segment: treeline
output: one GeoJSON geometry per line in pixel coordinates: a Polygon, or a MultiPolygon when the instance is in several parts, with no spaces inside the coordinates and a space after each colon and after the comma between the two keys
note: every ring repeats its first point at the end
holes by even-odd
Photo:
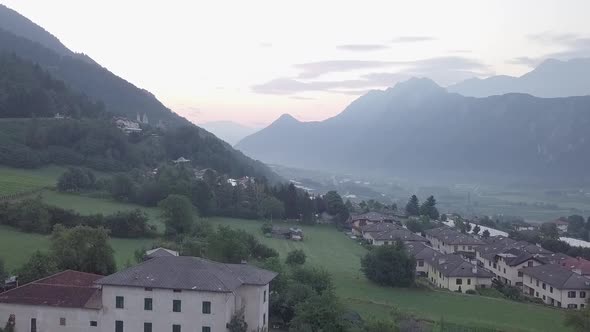
{"type": "Polygon", "coordinates": [[[271,184],[264,178],[253,178],[245,179],[243,183],[232,184],[228,176],[219,174],[212,170],[206,170],[201,180],[196,178],[192,168],[180,166],[163,166],[154,174],[148,174],[137,171],[117,175],[108,181],[107,186],[111,195],[117,200],[136,203],[145,206],[157,206],[159,202],[171,195],[181,195],[187,197],[196,208],[201,216],[223,216],[250,219],[296,219],[306,224],[313,224],[316,220],[316,215],[326,212],[340,221],[345,221],[348,217],[348,212],[340,196],[335,192],[330,192],[323,196],[310,197],[308,193],[297,188],[292,184],[271,184]]]}
{"type": "Polygon", "coordinates": [[[56,225],[60,224],[66,228],[72,228],[76,226],[86,226],[94,228],[103,228],[109,231],[111,236],[123,238],[131,238],[150,237],[156,235],[156,229],[152,226],[148,224],[148,218],[142,211],[138,209],[131,211],[122,211],[109,215],[96,214],[90,215],[81,215],[73,211],[47,205],[43,203],[40,197],[14,202],[6,202],[0,203],[0,223],[4,225],[11,226],[23,231],[44,234],[48,234],[52,232],[56,225]]]}
{"type": "Polygon", "coordinates": [[[581,257],[590,260],[590,248],[582,247],[572,246],[566,242],[559,240],[559,234],[555,224],[551,223],[542,224],[539,234],[532,234],[515,231],[510,232],[509,235],[512,239],[526,241],[531,243],[540,244],[542,248],[557,253],[562,253],[572,257],[581,257]]]}
{"type": "Polygon", "coordinates": [[[63,81],[52,78],[50,74],[38,65],[18,57],[14,54],[0,53],[0,118],[52,117],[58,113],[69,117],[80,118],[81,116],[95,118],[105,114],[104,103],[94,102],[84,95],[72,92],[63,81]]]}

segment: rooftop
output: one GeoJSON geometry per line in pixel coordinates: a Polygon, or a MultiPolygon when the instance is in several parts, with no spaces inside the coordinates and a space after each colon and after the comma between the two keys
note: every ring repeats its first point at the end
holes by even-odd
{"type": "Polygon", "coordinates": [[[160,247],[155,249],[147,250],[146,253],[146,257],[151,258],[161,257],[168,256],[179,256],[179,252],[169,249],[160,247]]]}
{"type": "Polygon", "coordinates": [[[552,286],[559,289],[590,289],[590,279],[575,273],[570,270],[559,265],[550,264],[533,267],[528,267],[520,270],[523,274],[531,276],[552,286]]]}
{"type": "Polygon", "coordinates": [[[434,256],[428,259],[428,263],[440,272],[446,277],[468,277],[491,278],[495,275],[482,268],[479,268],[475,265],[463,260],[460,256],[452,254],[448,254],[444,255],[434,256]]]}
{"type": "Polygon", "coordinates": [[[4,303],[47,306],[73,308],[100,309],[101,305],[100,298],[100,288],[93,283],[103,277],[99,275],[67,270],[51,276],[24,285],[0,294],[0,303],[4,303]]]}
{"type": "Polygon", "coordinates": [[[456,245],[482,245],[486,243],[470,235],[461,233],[451,228],[446,226],[436,228],[427,230],[424,233],[429,236],[433,237],[447,244],[456,245]]]}
{"type": "Polygon", "coordinates": [[[98,280],[97,284],[103,285],[137,287],[142,287],[191,290],[217,292],[231,292],[243,285],[266,285],[276,277],[276,273],[245,264],[228,264],[215,262],[201,258],[185,256],[166,256],[151,259],[137,265],[98,280]]]}
{"type": "Polygon", "coordinates": [[[390,230],[398,229],[402,229],[402,227],[396,224],[384,222],[380,222],[378,223],[370,224],[360,227],[360,230],[364,233],[378,233],[390,230]]]}
{"type": "Polygon", "coordinates": [[[395,218],[391,215],[377,212],[368,212],[363,214],[353,215],[350,217],[352,222],[356,221],[357,220],[368,220],[374,222],[391,221],[395,218]]]}
{"type": "Polygon", "coordinates": [[[393,228],[388,230],[376,233],[371,233],[371,237],[375,240],[382,241],[395,240],[399,240],[405,242],[429,242],[426,238],[415,234],[408,230],[403,228],[393,228]]]}

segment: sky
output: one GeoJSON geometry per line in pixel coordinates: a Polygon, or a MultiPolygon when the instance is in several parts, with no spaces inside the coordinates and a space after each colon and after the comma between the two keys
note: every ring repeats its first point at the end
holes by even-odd
{"type": "Polygon", "coordinates": [[[265,126],[286,112],[303,121],[321,120],[335,115],[368,90],[386,88],[414,76],[431,78],[443,87],[471,77],[485,77],[498,74],[522,75],[546,58],[565,59],[590,55],[590,0],[501,0],[363,1],[331,0],[264,1],[184,0],[165,1],[137,0],[0,0],[5,5],[19,12],[55,35],[71,50],[86,54],[116,74],[156,95],[168,107],[195,123],[226,120],[257,127],[265,126]]]}

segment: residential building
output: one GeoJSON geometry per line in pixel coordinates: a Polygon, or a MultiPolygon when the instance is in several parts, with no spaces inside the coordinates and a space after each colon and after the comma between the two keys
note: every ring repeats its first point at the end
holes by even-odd
{"type": "Polygon", "coordinates": [[[564,233],[567,232],[569,223],[567,222],[569,221],[560,218],[553,221],[551,223],[555,224],[558,230],[559,231],[564,233]]]}
{"type": "Polygon", "coordinates": [[[415,242],[406,244],[406,249],[410,255],[412,255],[416,260],[416,274],[423,276],[427,276],[428,272],[428,266],[427,262],[434,257],[444,255],[439,252],[433,249],[422,242],[415,242]]]}
{"type": "Polygon", "coordinates": [[[475,251],[476,247],[486,244],[484,242],[470,235],[461,233],[449,227],[444,226],[438,228],[430,229],[425,231],[426,239],[429,240],[433,248],[443,253],[448,254],[454,253],[463,254],[467,256],[475,256],[475,251]]]}
{"type": "Polygon", "coordinates": [[[395,222],[394,216],[386,214],[375,212],[369,212],[361,214],[351,215],[347,221],[347,225],[352,229],[353,234],[357,235],[361,235],[361,231],[360,231],[363,226],[375,224],[387,223],[391,224],[395,222]]]}
{"type": "Polygon", "coordinates": [[[430,282],[437,287],[444,288],[454,291],[464,292],[468,290],[474,290],[477,288],[487,288],[491,287],[494,275],[490,272],[464,260],[461,256],[452,254],[444,254],[431,257],[425,261],[427,268],[427,276],[430,282]]]}
{"type": "Polygon", "coordinates": [[[562,308],[576,309],[583,308],[588,305],[588,300],[590,293],[590,279],[582,276],[574,272],[559,265],[553,264],[548,264],[520,269],[523,275],[523,290],[526,295],[542,299],[546,304],[562,308]]]}
{"type": "Polygon", "coordinates": [[[363,238],[369,241],[372,245],[378,246],[392,244],[396,241],[401,241],[405,243],[418,242],[425,243],[429,241],[423,237],[413,233],[406,229],[400,227],[398,228],[391,228],[391,229],[379,232],[366,232],[363,234],[363,238]]]}
{"type": "Polygon", "coordinates": [[[514,286],[522,286],[523,273],[519,270],[525,267],[539,266],[545,264],[539,259],[538,255],[532,254],[524,250],[516,248],[512,248],[501,251],[503,252],[495,254],[492,266],[485,267],[495,274],[498,279],[506,284],[514,286]]]}
{"type": "Polygon", "coordinates": [[[250,329],[259,330],[268,329],[268,317],[269,283],[277,274],[245,264],[223,264],[200,258],[183,256],[164,256],[150,259],[130,268],[105,277],[67,271],[0,294],[0,321],[6,321],[14,313],[18,331],[58,331],[62,332],[77,331],[117,332],[134,331],[170,331],[174,332],[191,331],[227,331],[226,326],[234,314],[243,310],[244,318],[250,329]]]}
{"type": "Polygon", "coordinates": [[[559,261],[559,265],[583,276],[590,278],[590,261],[580,257],[575,258],[573,257],[569,257],[559,261]]]}

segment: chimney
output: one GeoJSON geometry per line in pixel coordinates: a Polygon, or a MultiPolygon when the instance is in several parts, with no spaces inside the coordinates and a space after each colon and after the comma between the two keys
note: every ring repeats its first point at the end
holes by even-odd
{"type": "Polygon", "coordinates": [[[583,275],[582,274],[581,268],[574,268],[576,269],[572,269],[571,271],[579,275],[583,275]]]}
{"type": "Polygon", "coordinates": [[[472,269],[472,273],[475,274],[477,274],[478,270],[477,266],[474,266],[472,269]]]}

